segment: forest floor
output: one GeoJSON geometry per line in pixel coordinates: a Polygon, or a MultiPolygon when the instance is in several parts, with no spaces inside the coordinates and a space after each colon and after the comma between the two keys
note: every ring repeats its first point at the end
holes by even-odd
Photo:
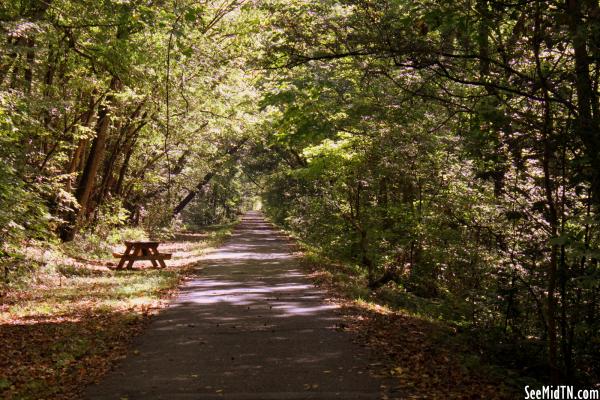
{"type": "Polygon", "coordinates": [[[379,375],[387,375],[394,378],[393,388],[402,394],[398,398],[421,399],[513,399],[522,396],[513,380],[512,372],[484,362],[476,350],[457,335],[457,329],[441,321],[436,321],[413,314],[405,310],[389,307],[383,302],[378,302],[375,294],[368,301],[356,295],[356,283],[349,283],[348,275],[342,279],[335,278],[343,267],[336,264],[323,264],[305,260],[306,268],[312,270],[311,277],[318,286],[326,288],[334,296],[332,300],[341,306],[345,317],[344,328],[355,335],[357,342],[369,348],[378,355],[379,360],[375,366],[379,375]]]}
{"type": "Polygon", "coordinates": [[[273,394],[273,386],[282,386],[276,395],[290,394],[289,385],[296,385],[298,398],[318,398],[325,391],[335,399],[336,378],[345,381],[354,398],[419,398],[492,399],[515,398],[517,394],[497,376],[479,364],[468,366],[464,361],[476,357],[467,346],[458,346],[445,339],[454,334],[452,327],[358,299],[350,293],[348,279],[340,280],[335,277],[348,274],[340,265],[317,264],[305,257],[288,239],[274,231],[260,243],[245,241],[226,257],[213,257],[206,251],[224,241],[225,231],[181,235],[160,247],[162,251],[175,253],[167,270],[139,269],[132,271],[113,271],[113,263],[72,259],[58,276],[48,276],[26,290],[3,293],[0,314],[0,397],[8,399],[74,399],[82,397],[82,388],[95,381],[107,386],[92,386],[86,397],[134,399],[136,391],[116,397],[115,387],[123,386],[119,380],[126,374],[126,381],[165,385],[169,377],[180,380],[176,386],[219,398],[252,387],[273,394]],[[194,366],[204,353],[206,363],[217,360],[214,375],[207,376],[207,363],[197,372],[184,363],[182,367],[189,369],[184,377],[178,369],[164,368],[174,357],[163,358],[152,349],[157,344],[152,341],[144,347],[144,337],[161,331],[161,323],[181,319],[167,335],[180,334],[181,343],[198,345],[201,351],[194,355],[194,366]],[[214,297],[203,285],[210,282],[231,285],[246,293],[232,301],[222,299],[213,304],[214,297]],[[268,335],[268,343],[281,352],[279,358],[271,347],[266,353],[247,337],[245,349],[236,348],[241,333],[268,335]],[[305,366],[315,364],[291,382],[278,375],[287,363],[305,366]],[[243,270],[252,251],[270,251],[254,270],[243,270]],[[138,366],[152,361],[166,373],[148,380],[148,370],[138,366]],[[270,367],[266,359],[280,359],[270,365],[275,374],[267,374],[267,382],[247,375],[270,367]],[[287,288],[291,286],[301,287],[303,295],[273,292],[271,288],[287,288]],[[195,337],[190,333],[207,322],[208,333],[195,337]],[[190,304],[197,315],[199,302],[203,314],[187,322],[190,304]],[[186,282],[179,292],[179,300],[174,300],[175,289],[185,276],[186,282]],[[234,374],[242,374],[239,385],[227,383],[234,374]],[[304,284],[307,276],[320,288],[312,289],[304,284]],[[217,337],[232,338],[233,342],[210,342],[217,337]],[[277,264],[289,256],[293,262],[287,266],[277,264]],[[170,301],[172,306],[148,323],[170,301]],[[135,372],[147,371],[141,375],[132,376],[122,368],[135,372]],[[278,277],[267,277],[275,267],[278,277]],[[318,319],[323,326],[311,326],[318,319]],[[121,366],[105,375],[116,364],[121,366]],[[370,389],[372,397],[361,389],[370,389]],[[257,288],[256,281],[266,283],[257,288]],[[224,315],[234,309],[236,314],[224,315]]]}
{"type": "Polygon", "coordinates": [[[202,255],[213,247],[219,246],[230,233],[231,225],[211,228],[201,232],[179,234],[171,241],[161,244],[160,251],[174,254],[166,269],[149,269],[149,262],[135,262],[133,270],[115,271],[115,259],[95,259],[84,251],[74,256],[54,251],[47,259],[47,264],[37,269],[27,284],[0,291],[0,399],[80,399],[82,388],[105,374],[112,364],[125,356],[133,337],[142,331],[152,316],[165,307],[189,269],[196,264],[202,255]]]}

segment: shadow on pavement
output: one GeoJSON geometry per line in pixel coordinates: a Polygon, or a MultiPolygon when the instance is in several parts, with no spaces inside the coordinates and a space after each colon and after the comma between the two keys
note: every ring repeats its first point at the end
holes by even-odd
{"type": "Polygon", "coordinates": [[[248,213],[225,246],[204,257],[172,305],[155,319],[148,329],[136,342],[132,354],[99,384],[88,388],[87,397],[91,399],[206,399],[215,398],[238,399],[381,399],[380,386],[382,382],[369,374],[370,356],[365,349],[353,343],[350,335],[338,329],[340,322],[338,307],[323,300],[327,293],[314,287],[300,268],[299,260],[289,253],[293,246],[285,236],[276,231],[257,213],[248,213]]]}

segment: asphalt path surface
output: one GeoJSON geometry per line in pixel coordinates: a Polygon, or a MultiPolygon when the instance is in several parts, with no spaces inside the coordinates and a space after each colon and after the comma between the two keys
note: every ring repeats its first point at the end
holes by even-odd
{"type": "Polygon", "coordinates": [[[339,307],[325,300],[327,294],[312,284],[300,266],[299,259],[292,254],[290,241],[265,220],[258,211],[247,213],[231,237],[221,248],[204,256],[176,299],[151,322],[143,334],[137,337],[128,356],[104,377],[103,381],[86,389],[85,397],[89,399],[304,399],[381,399],[384,382],[369,373],[369,365],[374,362],[367,349],[355,343],[351,333],[344,331],[339,307]]]}

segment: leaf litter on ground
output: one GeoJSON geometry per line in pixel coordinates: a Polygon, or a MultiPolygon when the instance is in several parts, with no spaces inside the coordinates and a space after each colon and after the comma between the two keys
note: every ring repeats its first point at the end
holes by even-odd
{"type": "MultiPolygon", "coordinates": [[[[28,287],[3,291],[0,302],[0,398],[10,400],[62,399],[67,400],[80,398],[84,386],[99,380],[116,361],[126,356],[133,337],[141,332],[152,316],[167,304],[167,300],[173,296],[179,283],[198,260],[203,251],[220,243],[228,235],[194,235],[187,234],[161,246],[166,252],[173,252],[173,260],[165,271],[152,269],[136,264],[134,270],[114,271],[112,260],[85,262],[85,254],[78,260],[65,256],[61,262],[69,268],[58,267],[39,274],[28,287]]],[[[230,227],[223,227],[224,233],[230,227]]]]}
{"type": "Polygon", "coordinates": [[[343,280],[337,279],[336,271],[340,266],[334,263],[316,262],[309,257],[303,260],[303,264],[310,271],[314,282],[332,294],[329,300],[341,306],[341,313],[344,318],[344,330],[353,333],[356,342],[369,348],[378,360],[370,365],[370,374],[384,378],[391,378],[392,386],[386,388],[384,398],[391,399],[511,399],[518,395],[515,387],[505,384],[501,376],[491,373],[493,368],[474,369],[465,366],[463,360],[474,356],[471,349],[460,346],[447,338],[456,334],[451,325],[412,315],[401,309],[392,309],[377,302],[376,295],[369,301],[363,300],[360,285],[367,285],[347,271],[343,280]]]}

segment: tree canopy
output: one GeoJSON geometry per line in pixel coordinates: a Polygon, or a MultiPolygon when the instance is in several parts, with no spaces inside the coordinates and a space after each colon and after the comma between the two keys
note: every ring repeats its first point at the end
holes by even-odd
{"type": "Polygon", "coordinates": [[[269,217],[330,257],[359,266],[373,292],[392,286],[405,297],[445,305],[437,316],[473,333],[484,352],[532,377],[547,381],[596,383],[600,372],[600,265],[600,6],[597,0],[531,1],[461,0],[451,2],[435,0],[152,0],[18,0],[0,3],[0,253],[5,261],[17,257],[25,241],[68,241],[96,230],[99,224],[140,226],[150,229],[181,224],[201,226],[235,219],[239,211],[260,202],[269,217]]]}

